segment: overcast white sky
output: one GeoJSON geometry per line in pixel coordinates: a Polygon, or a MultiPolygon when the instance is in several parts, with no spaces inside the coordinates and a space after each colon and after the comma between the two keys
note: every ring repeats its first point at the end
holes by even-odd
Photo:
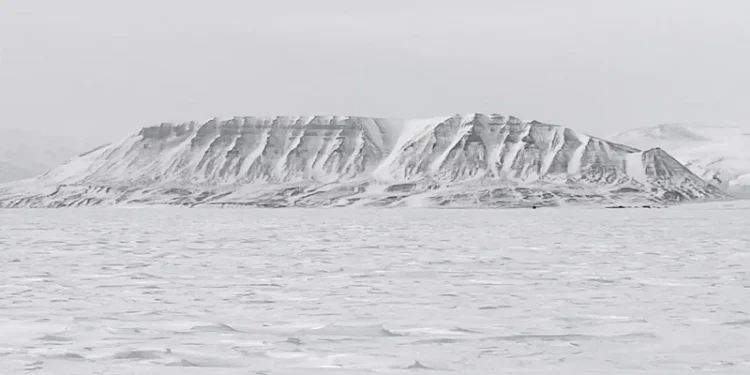
{"type": "Polygon", "coordinates": [[[0,0],[0,129],[25,129],[84,136],[98,141],[113,140],[147,125],[239,115],[298,115],[327,114],[390,117],[417,117],[469,112],[498,112],[567,126],[597,135],[607,135],[621,129],[671,122],[702,122],[720,125],[750,125],[750,1],[744,0],[376,0],[0,0]]]}

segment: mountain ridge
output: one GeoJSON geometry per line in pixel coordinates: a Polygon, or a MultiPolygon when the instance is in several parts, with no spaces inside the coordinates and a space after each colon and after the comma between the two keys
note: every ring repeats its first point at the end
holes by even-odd
{"type": "Polygon", "coordinates": [[[226,120],[214,119],[204,123],[162,124],[145,128],[121,141],[101,146],[42,176],[13,185],[0,187],[0,207],[56,207],[109,204],[245,205],[270,207],[367,205],[372,206],[424,205],[429,206],[494,207],[542,206],[578,203],[607,204],[624,200],[629,201],[668,203],[722,197],[723,193],[696,176],[662,149],[656,148],[646,151],[578,133],[565,127],[496,114],[473,113],[453,116],[407,120],[344,116],[320,116],[236,117],[226,120]]]}

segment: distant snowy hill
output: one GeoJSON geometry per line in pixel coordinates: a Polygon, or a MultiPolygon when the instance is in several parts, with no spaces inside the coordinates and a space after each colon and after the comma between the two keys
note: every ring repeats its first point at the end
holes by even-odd
{"type": "Polygon", "coordinates": [[[677,124],[668,124],[631,130],[609,137],[614,141],[631,145],[635,147],[644,148],[660,147],[672,155],[697,175],[736,196],[750,197],[750,128],[744,129],[737,127],[717,127],[697,125],[677,124]]]}
{"type": "Polygon", "coordinates": [[[0,182],[5,182],[30,178],[44,173],[68,161],[82,151],[74,141],[53,137],[26,131],[14,130],[0,130],[0,182]]]}
{"type": "Polygon", "coordinates": [[[204,123],[166,124],[145,128],[138,133],[85,154],[37,178],[0,186],[0,207],[57,207],[110,204],[237,205],[271,207],[302,206],[403,206],[504,207],[551,206],[565,204],[607,204],[627,202],[654,203],[671,203],[724,196],[721,191],[695,175],[661,149],[641,150],[577,133],[568,128],[493,114],[468,114],[413,120],[401,120],[355,117],[240,117],[224,120],[215,119],[204,123]]]}

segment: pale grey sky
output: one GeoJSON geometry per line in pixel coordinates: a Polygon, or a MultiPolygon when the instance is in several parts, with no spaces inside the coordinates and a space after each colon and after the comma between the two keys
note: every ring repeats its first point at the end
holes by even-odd
{"type": "Polygon", "coordinates": [[[114,140],[147,125],[239,115],[299,115],[326,114],[392,117],[415,117],[470,112],[496,112],[568,126],[600,136],[622,129],[668,122],[750,125],[750,0],[377,0],[0,0],[0,128],[30,129],[88,137],[96,141],[114,140]]]}

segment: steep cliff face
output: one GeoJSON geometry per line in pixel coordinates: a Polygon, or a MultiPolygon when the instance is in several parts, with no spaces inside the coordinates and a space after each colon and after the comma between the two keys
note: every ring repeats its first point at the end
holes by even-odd
{"type": "Polygon", "coordinates": [[[578,134],[571,129],[499,115],[469,114],[417,120],[395,120],[354,117],[294,117],[214,119],[206,123],[167,124],[146,128],[122,141],[92,151],[40,177],[0,188],[0,205],[7,207],[54,207],[104,204],[145,203],[277,206],[372,205],[378,206],[407,205],[503,206],[555,205],[567,202],[610,203],[623,200],[660,202],[722,197],[721,192],[694,175],[660,148],[643,152],[634,148],[578,134]]]}

